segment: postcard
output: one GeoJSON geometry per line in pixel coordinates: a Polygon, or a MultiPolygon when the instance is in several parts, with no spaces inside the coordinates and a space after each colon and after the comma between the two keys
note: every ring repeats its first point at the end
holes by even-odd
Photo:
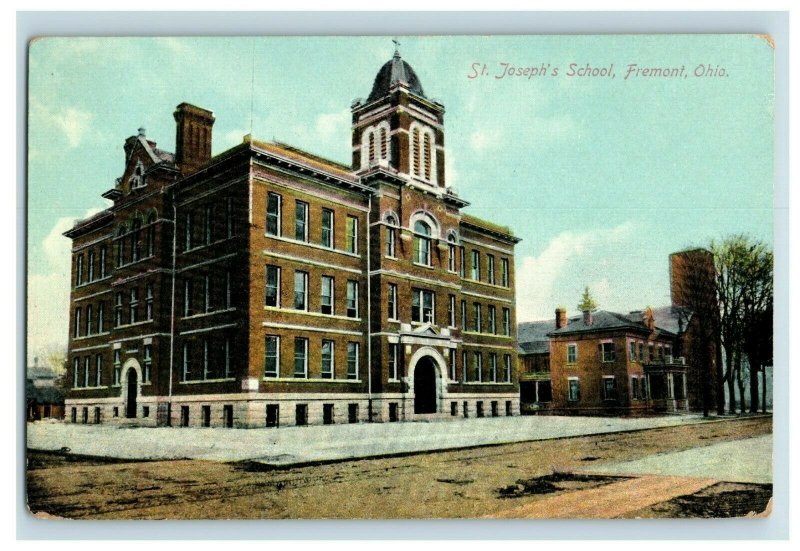
{"type": "Polygon", "coordinates": [[[41,37],[30,42],[28,75],[27,504],[32,515],[49,519],[712,518],[769,516],[772,506],[774,41],[765,34],[611,35],[276,37],[41,37]]]}

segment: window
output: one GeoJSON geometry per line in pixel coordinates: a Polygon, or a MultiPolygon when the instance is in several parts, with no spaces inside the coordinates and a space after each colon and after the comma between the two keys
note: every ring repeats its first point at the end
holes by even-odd
{"type": "Polygon", "coordinates": [[[577,344],[572,343],[567,345],[567,364],[573,364],[577,362],[577,344]]]}
{"type": "Polygon", "coordinates": [[[146,255],[150,257],[154,256],[155,238],[155,233],[156,229],[155,225],[156,221],[156,216],[153,212],[149,216],[147,221],[148,225],[146,232],[146,255]]]}
{"type": "Polygon", "coordinates": [[[396,258],[396,231],[397,221],[392,215],[386,218],[386,257],[396,258]]]}
{"type": "Polygon", "coordinates": [[[451,350],[449,356],[449,377],[451,381],[455,381],[457,376],[457,361],[456,354],[455,350],[451,350]]]}
{"type": "Polygon", "coordinates": [[[639,381],[638,377],[631,377],[631,396],[634,401],[640,399],[639,392],[639,381]]]}
{"type": "Polygon", "coordinates": [[[80,336],[81,324],[81,308],[77,307],[75,310],[74,327],[74,337],[77,338],[80,336]]]}
{"type": "Polygon", "coordinates": [[[487,255],[487,271],[488,269],[487,278],[488,283],[492,284],[496,284],[495,275],[495,259],[493,255],[487,255]]]}
{"type": "Polygon", "coordinates": [[[466,301],[462,299],[461,304],[461,326],[462,330],[466,330],[467,326],[467,310],[466,301]]]}
{"type": "Polygon", "coordinates": [[[323,404],[323,424],[326,425],[334,424],[334,404],[330,403],[325,403],[327,404],[323,404]]]}
{"type": "Polygon", "coordinates": [[[306,426],[308,423],[308,408],[307,404],[296,404],[295,413],[295,422],[297,426],[306,426]]]}
{"type": "Polygon", "coordinates": [[[658,359],[663,362],[664,358],[664,350],[663,345],[660,345],[659,343],[658,350],[658,359]]]}
{"type": "Polygon", "coordinates": [[[308,378],[308,339],[299,337],[294,339],[294,378],[308,378]]]}
{"type": "Polygon", "coordinates": [[[193,315],[192,300],[193,291],[192,287],[193,287],[191,278],[184,281],[184,316],[189,316],[193,315]]]}
{"type": "Polygon", "coordinates": [[[308,241],[308,204],[301,201],[296,201],[295,224],[295,239],[299,241],[308,241]]]}
{"type": "Polygon", "coordinates": [[[346,223],[346,231],[347,251],[351,253],[358,253],[358,248],[357,242],[358,240],[358,222],[357,218],[348,215],[346,223]]]}
{"type": "Polygon", "coordinates": [[[83,385],[83,387],[90,387],[90,374],[91,360],[91,356],[85,356],[84,361],[83,385]]]}
{"type": "Polygon", "coordinates": [[[334,342],[330,340],[322,340],[321,357],[321,378],[326,379],[331,379],[335,378],[334,359],[334,342]]]}
{"type": "Polygon", "coordinates": [[[473,303],[473,330],[476,332],[481,332],[482,326],[482,309],[480,303],[473,303]]]}
{"type": "Polygon", "coordinates": [[[509,262],[507,258],[501,258],[501,285],[505,287],[510,287],[509,276],[509,262]]]}
{"type": "Polygon", "coordinates": [[[209,343],[208,339],[202,339],[203,349],[202,364],[203,370],[203,380],[209,379],[209,343]]]}
{"type": "Polygon", "coordinates": [[[636,361],[636,345],[635,341],[629,341],[629,357],[630,361],[636,361]]]}
{"type": "Polygon", "coordinates": [[[503,333],[506,337],[511,335],[511,313],[509,308],[503,308],[503,333]]]}
{"type": "Polygon", "coordinates": [[[491,334],[497,334],[496,315],[496,307],[493,305],[489,305],[488,308],[489,319],[488,320],[488,332],[491,334]]]}
{"type": "Polygon", "coordinates": [[[615,377],[611,376],[607,376],[603,378],[603,395],[605,400],[616,400],[616,381],[615,377]]]}
{"type": "Polygon", "coordinates": [[[330,315],[334,314],[334,278],[329,276],[321,276],[321,313],[330,315]]]}
{"type": "Polygon", "coordinates": [[[282,199],[280,195],[270,192],[267,199],[266,231],[268,235],[279,236],[281,235],[281,215],[282,199]]]}
{"type": "Polygon", "coordinates": [[[82,285],[83,281],[83,254],[77,255],[76,266],[76,286],[82,285]]]}
{"type": "Polygon", "coordinates": [[[153,285],[148,283],[146,286],[146,294],[145,301],[146,299],[145,310],[145,319],[149,321],[149,320],[153,320],[153,298],[154,300],[153,291],[153,285]]]}
{"type": "Polygon", "coordinates": [[[204,245],[210,245],[213,239],[212,235],[213,219],[213,205],[208,205],[204,208],[203,231],[204,245]]]}
{"type": "Polygon", "coordinates": [[[121,382],[121,371],[122,367],[121,362],[121,350],[117,348],[113,352],[113,386],[119,386],[121,382]]]}
{"type": "Polygon", "coordinates": [[[138,302],[138,288],[135,287],[130,289],[129,315],[129,323],[133,324],[137,322],[138,302]]]}
{"type": "Polygon", "coordinates": [[[232,374],[231,355],[231,341],[230,337],[226,336],[224,340],[224,372],[225,378],[230,378],[232,374]]]}
{"type": "Polygon", "coordinates": [[[119,228],[117,235],[117,239],[115,243],[116,251],[116,257],[115,262],[117,267],[123,266],[124,260],[124,241],[123,236],[126,230],[124,226],[119,228]]]}
{"type": "Polygon", "coordinates": [[[476,281],[480,281],[480,255],[479,251],[473,249],[472,254],[472,263],[471,267],[472,269],[471,276],[472,280],[476,281]]]}
{"type": "Polygon", "coordinates": [[[76,356],[73,360],[73,388],[79,388],[79,380],[80,358],[76,356]]]}
{"type": "Polygon", "coordinates": [[[184,250],[188,251],[192,249],[193,245],[193,213],[190,211],[185,214],[185,221],[184,250]]]}
{"type": "Polygon", "coordinates": [[[431,265],[431,227],[426,223],[421,221],[417,221],[414,226],[415,237],[414,238],[414,261],[417,263],[429,266],[431,265]]]}
{"type": "Polygon", "coordinates": [[[461,246],[459,249],[459,273],[460,277],[465,278],[466,262],[465,251],[465,247],[461,246]]]}
{"type": "Polygon", "coordinates": [[[95,386],[100,387],[102,384],[102,368],[103,358],[101,354],[97,354],[95,358],[95,386]]]}
{"type": "Polygon", "coordinates": [[[462,382],[467,382],[467,375],[468,371],[467,366],[468,362],[467,353],[464,349],[461,354],[462,362],[462,382]]]}
{"type": "Polygon", "coordinates": [[[355,380],[358,379],[359,371],[359,343],[349,342],[347,348],[347,378],[355,380]]]}
{"type": "Polygon", "coordinates": [[[411,141],[411,154],[412,161],[413,174],[418,176],[421,175],[420,166],[421,168],[421,163],[420,158],[421,154],[420,139],[420,133],[419,129],[415,128],[412,132],[411,141]]]}
{"type": "Polygon", "coordinates": [[[88,281],[90,282],[94,280],[94,276],[95,272],[94,268],[95,260],[95,255],[94,251],[89,251],[88,256],[88,281]]]}
{"type": "Polygon", "coordinates": [[[86,321],[85,334],[89,336],[92,332],[93,327],[93,314],[92,305],[88,305],[86,308],[86,321]]]}
{"type": "Polygon", "coordinates": [[[649,343],[648,346],[648,354],[649,360],[652,364],[655,360],[655,348],[653,343],[649,343]]]}
{"type": "Polygon", "coordinates": [[[672,349],[671,345],[665,345],[664,350],[665,355],[669,358],[672,358],[672,349]]]}
{"type": "Polygon", "coordinates": [[[308,276],[307,272],[295,271],[294,280],[294,308],[298,310],[307,310],[307,298],[308,276]]]}
{"type": "Polygon", "coordinates": [[[358,423],[358,403],[348,403],[348,423],[358,423]]]}
{"type": "Polygon", "coordinates": [[[122,309],[123,301],[121,292],[117,292],[115,296],[114,326],[115,327],[120,327],[122,324],[122,309]]]}
{"type": "Polygon", "coordinates": [[[266,427],[279,427],[279,404],[266,404],[266,427]]]}
{"type": "Polygon", "coordinates": [[[580,400],[580,393],[579,378],[569,378],[568,381],[568,401],[574,402],[580,400]]]}
{"type": "Polygon", "coordinates": [[[149,383],[151,379],[152,361],[152,344],[145,344],[143,348],[143,361],[142,370],[143,368],[142,381],[144,383],[149,383]]]}
{"type": "Polygon", "coordinates": [[[106,246],[104,245],[100,247],[99,266],[99,270],[100,278],[104,278],[106,275],[106,246]]]}
{"type": "Polygon", "coordinates": [[[388,375],[390,380],[398,380],[398,343],[388,343],[388,375]]]}
{"type": "Polygon", "coordinates": [[[104,302],[100,301],[97,306],[97,333],[104,333],[104,302]]]}
{"type": "Polygon", "coordinates": [[[141,221],[139,218],[135,218],[132,224],[131,239],[131,248],[132,262],[137,262],[140,258],[140,235],[141,221]]]}
{"type": "Polygon", "coordinates": [[[280,267],[272,265],[267,265],[265,271],[265,305],[272,307],[279,307],[280,292],[280,267]]]}
{"type": "Polygon", "coordinates": [[[322,224],[321,243],[323,247],[334,248],[334,213],[332,210],[322,208],[322,224]]]}
{"type": "Polygon", "coordinates": [[[456,299],[455,295],[450,294],[448,298],[449,298],[448,303],[448,319],[449,327],[453,328],[456,327],[456,299]]]}
{"type": "Polygon", "coordinates": [[[497,382],[497,353],[490,353],[489,357],[490,361],[490,382],[497,382]]]}
{"type": "Polygon", "coordinates": [[[234,233],[234,222],[233,201],[233,197],[225,197],[225,219],[226,237],[231,238],[234,233]]]}
{"type": "Polygon", "coordinates": [[[456,246],[455,237],[451,234],[448,238],[448,269],[451,273],[456,271],[456,246]]]}
{"type": "Polygon", "coordinates": [[[601,344],[602,360],[604,362],[614,362],[616,358],[615,353],[615,347],[613,342],[605,342],[601,344]]]}
{"type": "Polygon", "coordinates": [[[232,275],[230,271],[226,271],[225,276],[225,305],[226,309],[232,308],[232,275]]]}
{"type": "Polygon", "coordinates": [[[503,382],[512,382],[512,359],[511,355],[507,354],[504,357],[504,375],[503,382]]]}
{"type": "Polygon", "coordinates": [[[644,344],[641,340],[638,345],[639,353],[639,361],[643,363],[645,359],[644,344]]]}
{"type": "Polygon", "coordinates": [[[279,375],[279,336],[267,335],[265,338],[265,361],[264,376],[268,378],[277,378],[279,375]]]}
{"type": "Polygon", "coordinates": [[[412,289],[412,321],[423,323],[434,323],[434,310],[435,306],[434,295],[433,291],[418,289],[412,289]]]}
{"type": "Polygon", "coordinates": [[[389,320],[398,320],[397,290],[397,285],[395,284],[389,283],[387,289],[387,315],[389,320]]]}
{"type": "Polygon", "coordinates": [[[183,346],[183,356],[182,377],[182,381],[188,381],[192,375],[191,350],[191,342],[185,342],[183,346]]]}
{"type": "Polygon", "coordinates": [[[473,366],[474,370],[473,381],[480,382],[482,381],[482,352],[473,352],[473,366]]]}
{"type": "Polygon", "coordinates": [[[347,308],[346,313],[347,317],[356,318],[358,317],[358,282],[350,280],[347,283],[347,308]]]}

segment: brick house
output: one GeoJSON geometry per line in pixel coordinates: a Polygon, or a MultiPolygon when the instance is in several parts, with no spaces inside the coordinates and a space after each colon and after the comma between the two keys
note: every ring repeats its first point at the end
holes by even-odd
{"type": "Polygon", "coordinates": [[[352,103],[352,165],[339,164],[285,144],[261,142],[246,135],[242,144],[211,157],[213,113],[185,102],[176,108],[176,152],[162,151],[142,130],[124,143],[125,167],[114,188],[103,194],[114,206],[77,224],[64,234],[73,240],[67,411],[67,421],[90,423],[118,422],[157,425],[252,427],[417,419],[433,417],[514,415],[519,412],[513,248],[519,240],[508,229],[461,212],[469,204],[446,186],[443,105],[427,98],[413,69],[397,53],[378,72],[369,98],[352,103]]]}

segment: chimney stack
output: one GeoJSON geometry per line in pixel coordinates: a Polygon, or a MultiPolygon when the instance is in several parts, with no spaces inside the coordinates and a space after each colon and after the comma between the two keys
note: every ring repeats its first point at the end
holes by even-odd
{"type": "Polygon", "coordinates": [[[175,161],[182,173],[188,173],[193,171],[205,164],[211,159],[212,127],[215,121],[212,112],[187,103],[182,103],[175,109],[174,116],[176,123],[176,140],[175,161]]]}
{"type": "Polygon", "coordinates": [[[567,324],[567,313],[565,308],[560,307],[555,309],[556,325],[556,329],[564,328],[567,324]]]}
{"type": "Polygon", "coordinates": [[[587,310],[589,309],[583,311],[583,321],[585,325],[592,325],[592,314],[591,310],[587,310]]]}

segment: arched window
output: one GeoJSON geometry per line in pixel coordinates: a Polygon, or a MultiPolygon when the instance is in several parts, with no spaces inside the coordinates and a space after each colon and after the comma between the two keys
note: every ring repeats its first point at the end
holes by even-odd
{"type": "Polygon", "coordinates": [[[388,142],[387,129],[383,126],[380,130],[380,156],[382,160],[388,160],[388,142]]]}
{"type": "Polygon", "coordinates": [[[455,235],[451,233],[448,237],[448,269],[451,273],[456,271],[456,240],[455,235]]]}
{"type": "Polygon", "coordinates": [[[424,177],[427,181],[431,179],[431,139],[430,134],[426,132],[423,139],[423,151],[424,157],[423,161],[424,165],[424,177]]]}
{"type": "Polygon", "coordinates": [[[388,215],[386,218],[386,257],[396,257],[396,227],[398,224],[397,219],[392,215],[388,215]]]}
{"type": "Polygon", "coordinates": [[[124,237],[126,230],[124,225],[119,228],[117,233],[116,248],[116,252],[115,256],[116,266],[119,267],[124,264],[124,237]]]}
{"type": "Polygon", "coordinates": [[[151,212],[148,216],[147,222],[148,226],[146,232],[146,256],[150,257],[154,255],[155,238],[155,234],[156,228],[155,229],[156,216],[155,212],[151,212]]]}
{"type": "Polygon", "coordinates": [[[421,164],[420,155],[421,157],[420,144],[420,132],[418,128],[414,128],[412,132],[412,164],[413,175],[417,176],[421,176],[420,170],[421,164]]]}
{"type": "Polygon", "coordinates": [[[415,238],[414,243],[415,262],[426,265],[431,265],[431,227],[425,222],[421,221],[417,221],[414,225],[415,238]]]}
{"type": "Polygon", "coordinates": [[[134,262],[138,261],[140,257],[140,250],[141,218],[137,215],[134,219],[132,223],[132,230],[130,234],[131,244],[131,261],[134,262]]]}
{"type": "Polygon", "coordinates": [[[368,133],[368,156],[369,164],[372,165],[375,160],[375,154],[376,150],[375,145],[375,132],[371,130],[368,133]]]}

